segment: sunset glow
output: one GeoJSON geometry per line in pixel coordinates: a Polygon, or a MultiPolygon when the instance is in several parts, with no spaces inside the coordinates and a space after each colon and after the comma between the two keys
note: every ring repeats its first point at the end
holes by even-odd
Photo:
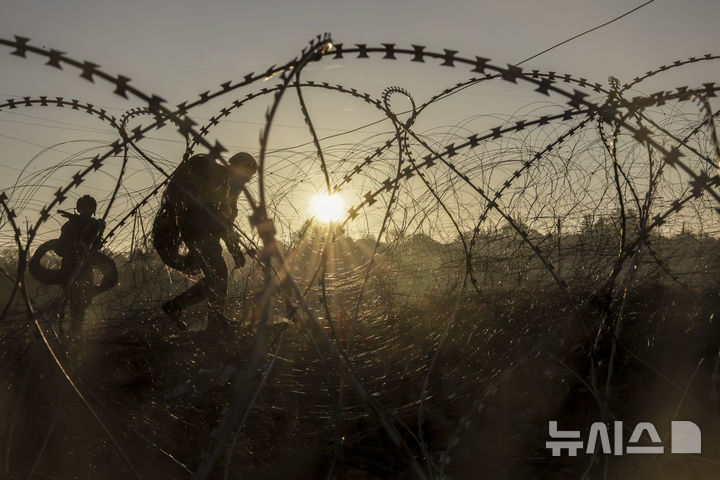
{"type": "Polygon", "coordinates": [[[337,193],[330,195],[326,193],[319,193],[312,196],[310,207],[311,214],[315,216],[317,220],[326,223],[341,221],[343,219],[345,211],[345,203],[342,197],[337,193]]]}

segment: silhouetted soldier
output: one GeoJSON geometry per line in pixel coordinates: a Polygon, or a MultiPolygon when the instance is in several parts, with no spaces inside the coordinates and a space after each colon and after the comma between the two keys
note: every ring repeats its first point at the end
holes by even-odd
{"type": "Polygon", "coordinates": [[[59,246],[64,262],[68,262],[68,265],[76,275],[69,289],[69,295],[71,330],[74,334],[78,334],[83,326],[86,308],[91,304],[96,289],[93,280],[93,267],[89,259],[99,245],[105,225],[104,220],[93,218],[97,205],[96,199],[89,195],[85,195],[77,200],[76,205],[77,214],[61,211],[59,212],[69,220],[61,228],[61,234],[59,238],[59,246]]]}
{"type": "Polygon", "coordinates": [[[237,201],[242,188],[258,170],[255,160],[250,154],[242,152],[231,157],[227,166],[218,164],[205,155],[196,155],[184,161],[174,173],[165,193],[161,210],[156,218],[154,226],[154,245],[166,264],[187,273],[202,273],[203,278],[187,290],[162,305],[163,311],[169,315],[179,328],[185,329],[186,325],[181,315],[183,309],[208,298],[208,331],[215,331],[228,328],[230,324],[223,312],[227,291],[228,269],[222,254],[221,239],[232,254],[236,267],[242,267],[245,263],[238,236],[233,229],[233,224],[238,212],[237,201]],[[180,255],[181,240],[189,252],[185,255],[180,255]]]}
{"type": "Polygon", "coordinates": [[[102,233],[105,227],[104,220],[93,218],[98,204],[92,196],[84,195],[76,201],[76,213],[59,210],[59,213],[68,219],[61,229],[60,237],[45,242],[38,247],[28,263],[29,271],[40,281],[47,284],[64,285],[67,293],[70,306],[71,330],[76,336],[81,330],[84,322],[85,312],[95,296],[111,288],[117,283],[118,273],[115,263],[110,257],[99,252],[102,233]],[[60,268],[48,268],[44,266],[42,260],[48,252],[53,252],[61,258],[60,268]],[[96,276],[100,278],[100,283],[95,285],[96,276]]]}

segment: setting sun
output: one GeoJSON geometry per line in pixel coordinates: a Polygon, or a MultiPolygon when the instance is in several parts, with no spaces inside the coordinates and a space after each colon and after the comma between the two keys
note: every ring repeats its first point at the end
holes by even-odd
{"type": "Polygon", "coordinates": [[[311,214],[315,216],[320,221],[326,223],[343,220],[344,215],[344,209],[345,207],[343,198],[337,193],[330,195],[326,193],[319,193],[312,196],[310,207],[311,214]]]}

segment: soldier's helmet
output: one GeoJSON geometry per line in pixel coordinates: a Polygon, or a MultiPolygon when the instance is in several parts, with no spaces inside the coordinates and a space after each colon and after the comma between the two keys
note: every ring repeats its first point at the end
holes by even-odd
{"type": "Polygon", "coordinates": [[[85,215],[89,216],[94,214],[96,210],[97,206],[97,202],[92,196],[88,195],[84,195],[77,200],[76,204],[76,208],[77,212],[81,215],[85,215]]]}
{"type": "Polygon", "coordinates": [[[229,163],[233,170],[235,175],[245,180],[249,180],[256,172],[258,168],[257,163],[251,154],[244,152],[238,152],[229,159],[229,163]]]}

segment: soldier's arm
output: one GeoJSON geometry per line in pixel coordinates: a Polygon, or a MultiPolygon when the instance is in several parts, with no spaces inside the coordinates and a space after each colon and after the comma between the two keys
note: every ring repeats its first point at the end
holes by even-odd
{"type": "Polygon", "coordinates": [[[98,221],[95,247],[99,248],[102,243],[102,239],[106,225],[104,220],[100,219],[98,221]]]}
{"type": "Polygon", "coordinates": [[[245,259],[240,242],[240,236],[231,228],[223,235],[223,239],[234,261],[236,267],[239,268],[243,267],[245,264],[245,259]]]}

